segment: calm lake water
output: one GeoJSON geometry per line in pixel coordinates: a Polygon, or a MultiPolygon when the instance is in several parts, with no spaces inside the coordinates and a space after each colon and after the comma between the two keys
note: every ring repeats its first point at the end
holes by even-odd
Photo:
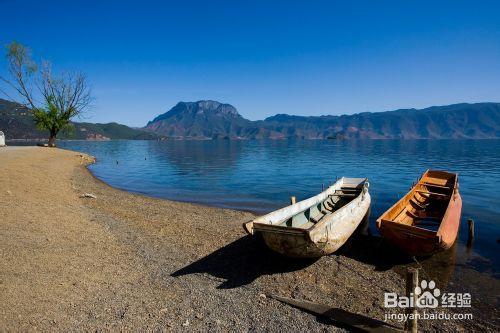
{"type": "Polygon", "coordinates": [[[474,249],[475,257],[468,261],[467,265],[498,278],[500,239],[500,140],[422,140],[408,141],[390,140],[344,141],[314,140],[230,141],[116,141],[102,142],[70,141],[60,142],[61,147],[88,153],[97,157],[97,163],[89,167],[96,177],[117,188],[156,197],[252,211],[260,214],[287,205],[292,194],[299,200],[314,195],[341,176],[369,178],[372,201],[369,229],[376,234],[374,222],[382,213],[407,192],[412,183],[428,168],[447,170],[459,173],[460,191],[463,199],[462,222],[458,246],[465,244],[467,239],[467,218],[474,218],[476,230],[474,249]]]}

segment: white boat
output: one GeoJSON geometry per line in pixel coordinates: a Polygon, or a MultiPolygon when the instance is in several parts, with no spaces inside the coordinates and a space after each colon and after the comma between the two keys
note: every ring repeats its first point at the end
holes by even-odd
{"type": "Polygon", "coordinates": [[[260,234],[269,248],[284,255],[294,257],[317,257],[333,253],[345,243],[368,213],[371,201],[370,195],[368,191],[369,184],[366,178],[347,178],[343,177],[324,191],[315,196],[280,209],[260,217],[243,225],[244,229],[251,235],[260,234]]]}

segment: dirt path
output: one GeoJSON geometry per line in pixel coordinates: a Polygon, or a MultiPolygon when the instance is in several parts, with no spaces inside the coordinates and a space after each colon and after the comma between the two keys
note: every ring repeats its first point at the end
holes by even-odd
{"type": "MultiPolygon", "coordinates": [[[[91,160],[85,155],[65,150],[42,148],[0,149],[0,330],[145,330],[210,330],[333,331],[341,329],[332,324],[263,296],[262,294],[274,294],[320,302],[384,320],[383,293],[388,290],[402,293],[403,280],[391,270],[377,270],[373,264],[365,263],[354,255],[335,255],[321,258],[315,262],[288,260],[271,253],[256,239],[244,236],[241,223],[254,217],[248,213],[143,197],[114,189],[95,179],[85,167],[91,160]],[[81,198],[82,193],[93,193],[97,198],[81,198]]],[[[423,327],[453,331],[472,327],[470,322],[426,322],[423,327]]]]}

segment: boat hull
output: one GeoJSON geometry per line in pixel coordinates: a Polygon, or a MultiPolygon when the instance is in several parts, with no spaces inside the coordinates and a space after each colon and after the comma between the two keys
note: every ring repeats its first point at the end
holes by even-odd
{"type": "Polygon", "coordinates": [[[261,232],[264,241],[269,248],[274,251],[286,256],[298,258],[310,258],[319,257],[331,253],[326,249],[314,243],[306,232],[294,234],[282,235],[272,232],[261,232]]]}
{"type": "Polygon", "coordinates": [[[452,247],[455,242],[458,235],[459,228],[460,224],[462,205],[462,199],[460,195],[457,190],[454,198],[450,202],[447,213],[443,219],[440,229],[438,233],[441,239],[440,246],[441,249],[448,249],[452,247]]]}
{"type": "Polygon", "coordinates": [[[342,210],[322,227],[310,231],[293,229],[280,230],[271,226],[267,229],[259,226],[258,231],[262,236],[267,246],[274,251],[289,257],[302,258],[310,258],[319,257],[333,253],[339,249],[350,237],[367,215],[371,204],[371,198],[369,193],[365,193],[363,197],[342,208],[342,210]]]}
{"type": "MultiPolygon", "coordinates": [[[[399,207],[413,200],[413,207],[416,207],[414,197],[416,192],[422,192],[416,189],[421,183],[417,183],[408,194],[381,216],[377,221],[377,227],[382,237],[408,254],[412,256],[428,256],[452,247],[456,240],[458,233],[460,223],[462,204],[462,200],[458,190],[458,184],[456,180],[449,196],[447,205],[444,213],[440,218],[438,230],[430,230],[418,225],[412,225],[397,223],[388,219],[391,214],[391,210],[397,211],[399,207]],[[407,198],[414,198],[409,200],[407,198]]],[[[426,176],[429,171],[427,171],[422,178],[426,176]]],[[[440,173],[446,174],[444,171],[440,173]]],[[[433,185],[427,185],[432,187],[433,185]]]]}

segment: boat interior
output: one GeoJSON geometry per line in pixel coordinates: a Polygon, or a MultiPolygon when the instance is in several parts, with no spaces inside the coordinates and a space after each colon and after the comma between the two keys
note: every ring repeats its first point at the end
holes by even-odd
{"type": "Polygon", "coordinates": [[[344,184],[339,190],[335,190],[334,193],[328,195],[326,199],[314,205],[313,205],[289,218],[284,220],[277,224],[277,226],[284,227],[289,227],[305,229],[309,229],[350,202],[360,194],[363,188],[362,183],[361,186],[352,184],[344,184]]]}
{"type": "Polygon", "coordinates": [[[427,171],[414,186],[410,192],[390,210],[381,217],[381,220],[388,221],[421,228],[436,232],[439,228],[442,219],[447,209],[449,201],[454,191],[456,184],[456,174],[438,171],[427,171]]]}

